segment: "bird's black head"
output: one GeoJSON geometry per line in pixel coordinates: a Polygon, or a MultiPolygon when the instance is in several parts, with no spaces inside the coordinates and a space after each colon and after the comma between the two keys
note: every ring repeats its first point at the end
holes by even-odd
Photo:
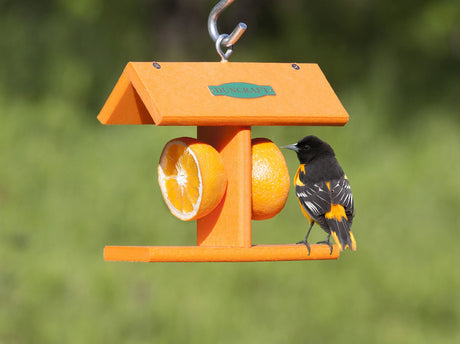
{"type": "Polygon", "coordinates": [[[335,156],[334,152],[330,145],[315,136],[311,135],[305,137],[295,144],[290,145],[281,147],[293,150],[296,152],[300,163],[305,164],[310,162],[316,158],[320,157],[335,156]]]}

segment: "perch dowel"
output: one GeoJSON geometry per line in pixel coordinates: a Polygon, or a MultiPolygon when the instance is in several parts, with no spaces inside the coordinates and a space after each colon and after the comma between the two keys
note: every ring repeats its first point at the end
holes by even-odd
{"type": "Polygon", "coordinates": [[[312,244],[310,256],[305,245],[258,245],[250,247],[217,247],[195,246],[106,246],[104,250],[104,257],[106,261],[152,262],[246,262],[269,261],[319,260],[324,260],[337,259],[339,255],[338,247],[335,244],[331,255],[329,246],[323,245],[312,244]]]}

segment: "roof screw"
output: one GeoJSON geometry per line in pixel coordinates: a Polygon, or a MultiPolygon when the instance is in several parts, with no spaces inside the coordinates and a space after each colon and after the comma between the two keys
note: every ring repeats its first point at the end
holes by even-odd
{"type": "Polygon", "coordinates": [[[153,66],[154,68],[159,69],[161,68],[161,65],[159,63],[155,62],[154,61],[153,66]]]}
{"type": "Polygon", "coordinates": [[[291,65],[294,70],[299,70],[300,68],[300,66],[298,64],[294,63],[291,65]]]}

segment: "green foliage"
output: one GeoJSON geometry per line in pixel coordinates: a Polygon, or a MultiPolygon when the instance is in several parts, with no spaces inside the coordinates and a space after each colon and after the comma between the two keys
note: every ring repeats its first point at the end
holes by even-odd
{"type": "MultiPolygon", "coordinates": [[[[354,1],[305,2],[301,1],[237,1],[222,15],[221,30],[228,33],[239,19],[249,26],[231,59],[235,61],[291,61],[319,63],[352,118],[345,127],[254,127],[253,137],[268,137],[279,145],[291,144],[307,134],[316,134],[331,143],[352,184],[358,214],[353,227],[359,251],[342,253],[338,261],[222,264],[149,264],[105,263],[102,258],[103,245],[178,245],[195,243],[195,224],[181,222],[170,215],[162,200],[156,180],[156,164],[164,144],[173,137],[196,135],[193,127],[103,127],[94,118],[129,60],[188,61],[218,60],[205,28],[212,1],[60,1],[0,1],[0,170],[0,343],[287,343],[296,341],[322,343],[452,343],[460,341],[460,280],[457,243],[460,215],[459,110],[460,6],[453,1],[382,2],[354,1]]],[[[284,210],[273,219],[253,223],[253,243],[293,243],[303,238],[307,226],[292,191],[284,210]]],[[[298,164],[294,154],[285,154],[292,176],[298,164]]],[[[323,240],[324,234],[315,227],[312,240],[323,240]]]]}

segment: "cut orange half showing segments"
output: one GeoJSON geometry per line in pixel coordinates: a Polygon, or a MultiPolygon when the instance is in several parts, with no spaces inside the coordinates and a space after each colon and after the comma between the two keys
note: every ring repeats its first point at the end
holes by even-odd
{"type": "Polygon", "coordinates": [[[193,138],[187,137],[181,137],[169,141],[164,148],[160,158],[158,169],[158,179],[162,194],[165,201],[172,214],[183,221],[188,221],[200,218],[210,213],[221,201],[226,189],[227,181],[222,160],[218,152],[210,145],[193,138]]]}

